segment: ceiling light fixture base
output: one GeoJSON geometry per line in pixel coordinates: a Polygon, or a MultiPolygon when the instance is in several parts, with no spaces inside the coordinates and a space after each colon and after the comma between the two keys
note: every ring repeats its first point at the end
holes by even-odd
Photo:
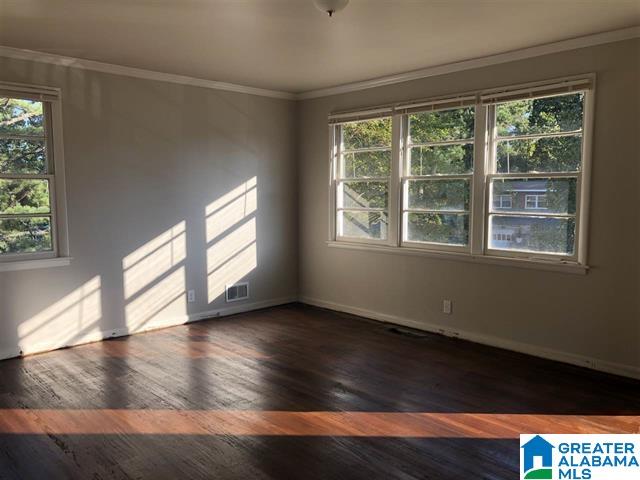
{"type": "Polygon", "coordinates": [[[326,13],[331,17],[336,13],[342,10],[346,7],[350,0],[313,0],[315,6],[320,10],[326,13]]]}

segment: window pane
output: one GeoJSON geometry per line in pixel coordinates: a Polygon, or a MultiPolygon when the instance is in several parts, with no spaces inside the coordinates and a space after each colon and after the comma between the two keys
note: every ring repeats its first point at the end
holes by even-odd
{"type": "Polygon", "coordinates": [[[469,220],[469,215],[465,214],[442,214],[420,213],[407,213],[408,217],[407,226],[407,240],[417,242],[426,242],[456,245],[468,245],[469,220]]]}
{"type": "Polygon", "coordinates": [[[341,184],[343,195],[343,199],[342,206],[348,208],[348,207],[369,208],[387,208],[388,200],[388,182],[346,182],[341,184]]]}
{"type": "Polygon", "coordinates": [[[42,174],[46,173],[45,142],[22,139],[0,139],[0,173],[25,174],[42,174]]]}
{"type": "Polygon", "coordinates": [[[409,115],[409,128],[410,142],[414,144],[455,140],[470,139],[474,137],[474,124],[475,118],[474,107],[456,109],[431,112],[425,112],[409,115]]]}
{"type": "Polygon", "coordinates": [[[36,218],[0,219],[0,254],[11,253],[26,253],[46,251],[52,250],[51,226],[51,221],[49,217],[40,217],[36,218]]]}
{"type": "Polygon", "coordinates": [[[583,93],[577,93],[568,95],[523,100],[504,103],[496,105],[496,111],[498,136],[505,136],[570,131],[582,129],[583,107],[583,93]]]}
{"type": "Polygon", "coordinates": [[[347,211],[341,211],[339,214],[339,220],[341,228],[341,235],[346,237],[359,238],[376,239],[383,240],[387,238],[388,233],[388,217],[386,212],[369,212],[347,211]]]}
{"type": "Polygon", "coordinates": [[[573,255],[575,238],[575,219],[571,218],[536,217],[498,216],[491,215],[490,220],[489,246],[493,249],[527,251],[573,255]]]}
{"type": "Polygon", "coordinates": [[[375,119],[364,121],[346,123],[342,125],[343,147],[345,150],[366,148],[391,146],[391,116],[385,118],[375,119]]]}
{"type": "Polygon", "coordinates": [[[513,207],[513,198],[511,194],[505,194],[503,193],[499,194],[494,192],[493,199],[493,210],[497,210],[512,209],[513,207]]]}
{"type": "Polygon", "coordinates": [[[409,181],[408,202],[408,208],[412,209],[415,208],[444,211],[451,210],[460,210],[469,211],[470,184],[468,180],[415,180],[409,181]]]}
{"type": "Polygon", "coordinates": [[[43,103],[30,100],[0,97],[0,133],[11,135],[31,135],[44,136],[44,126],[43,103]]]}
{"type": "Polygon", "coordinates": [[[410,174],[414,176],[422,175],[445,174],[458,174],[471,173],[473,169],[473,143],[461,145],[453,145],[426,147],[414,147],[410,148],[410,174]]]}
{"type": "Polygon", "coordinates": [[[342,178],[348,178],[371,177],[386,177],[390,176],[391,157],[391,150],[385,150],[383,151],[371,151],[348,153],[344,154],[343,159],[343,167],[342,178]]]}
{"type": "Polygon", "coordinates": [[[493,210],[520,212],[529,212],[535,210],[544,213],[576,214],[576,196],[577,180],[573,178],[535,179],[496,179],[492,181],[493,210]],[[511,199],[510,207],[505,200],[505,196],[511,199]],[[498,207],[502,198],[502,207],[498,207]]]}
{"type": "Polygon", "coordinates": [[[49,185],[47,180],[2,179],[0,179],[0,214],[19,214],[50,213],[49,194],[49,185]]]}
{"type": "Polygon", "coordinates": [[[497,173],[558,172],[570,172],[579,171],[581,164],[581,158],[582,138],[579,134],[575,136],[542,138],[534,140],[528,139],[499,141],[497,147],[497,173]]]}

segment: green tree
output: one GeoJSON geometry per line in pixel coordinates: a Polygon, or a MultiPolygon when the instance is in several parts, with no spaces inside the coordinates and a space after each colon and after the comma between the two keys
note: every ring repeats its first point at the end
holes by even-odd
{"type": "MultiPolygon", "coordinates": [[[[41,102],[22,99],[0,98],[0,175],[25,174],[46,174],[45,137],[43,106],[41,102]]],[[[0,177],[0,213],[5,215],[44,214],[50,213],[48,181],[43,179],[23,179],[0,177]]],[[[0,219],[0,253],[12,253],[45,250],[51,248],[51,226],[49,217],[17,217],[0,219]]]]}

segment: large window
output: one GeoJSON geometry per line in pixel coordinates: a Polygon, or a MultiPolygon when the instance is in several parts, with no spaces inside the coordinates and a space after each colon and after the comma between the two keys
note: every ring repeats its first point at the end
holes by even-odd
{"type": "Polygon", "coordinates": [[[589,167],[588,129],[593,93],[593,77],[587,77],[504,88],[446,98],[394,105],[364,112],[341,113],[330,117],[334,145],[332,157],[332,192],[333,215],[331,240],[346,243],[371,243],[410,250],[455,252],[480,257],[513,257],[584,265],[586,261],[587,180],[589,167]]]}
{"type": "Polygon", "coordinates": [[[470,196],[473,171],[474,129],[475,110],[472,106],[438,111],[409,114],[406,118],[406,149],[403,184],[403,239],[405,244],[414,242],[467,247],[469,243],[470,196]]]}
{"type": "Polygon", "coordinates": [[[489,108],[490,122],[493,126],[490,184],[492,199],[508,192],[516,200],[511,208],[492,208],[488,215],[489,231],[489,248],[504,251],[532,252],[574,258],[576,249],[576,229],[577,197],[582,161],[584,102],[584,92],[579,92],[566,95],[557,95],[498,103],[489,108]],[[513,239],[509,242],[494,242],[492,233],[508,234],[513,239]]]}
{"type": "Polygon", "coordinates": [[[389,226],[389,193],[391,173],[392,122],[390,117],[345,123],[339,127],[339,162],[337,180],[337,221],[338,237],[379,241],[387,241],[389,226]]]}
{"type": "Polygon", "coordinates": [[[54,160],[56,150],[61,151],[54,138],[53,119],[53,103],[58,101],[56,92],[45,95],[28,90],[24,93],[14,87],[9,89],[0,84],[0,262],[57,257],[60,253],[66,254],[66,240],[64,228],[60,229],[60,209],[64,203],[64,192],[56,192],[64,187],[57,179],[57,164],[54,160]]]}

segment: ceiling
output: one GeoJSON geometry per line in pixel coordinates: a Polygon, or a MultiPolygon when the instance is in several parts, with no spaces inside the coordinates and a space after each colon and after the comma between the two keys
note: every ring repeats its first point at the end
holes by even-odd
{"type": "Polygon", "coordinates": [[[632,26],[640,25],[640,0],[351,0],[346,9],[330,18],[315,8],[311,0],[0,0],[0,45],[46,52],[204,79],[297,93],[419,69],[632,26]]]}

